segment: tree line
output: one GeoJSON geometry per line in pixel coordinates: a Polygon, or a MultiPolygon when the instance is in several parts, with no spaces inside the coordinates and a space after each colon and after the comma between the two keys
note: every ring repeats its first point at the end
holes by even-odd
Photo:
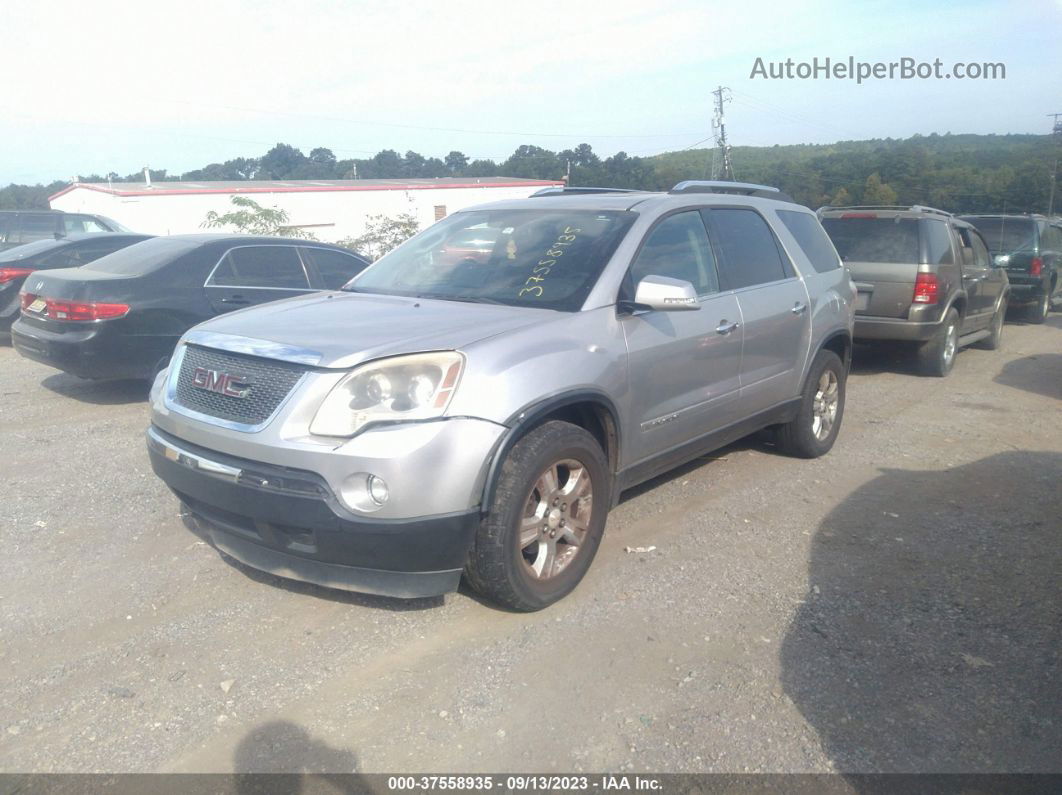
{"type": "MultiPolygon", "coordinates": [[[[1062,150],[1059,140],[1048,135],[931,135],[900,139],[878,139],[830,144],[732,148],[735,179],[776,186],[808,206],[859,204],[925,204],[956,212],[1047,212],[1054,166],[1062,150]]],[[[712,173],[712,149],[692,149],[639,158],[623,152],[602,158],[587,144],[556,152],[532,145],[521,145],[505,160],[472,159],[456,149],[442,158],[388,149],[364,159],[338,159],[330,149],[318,146],[306,154],[289,144],[279,143],[260,157],[240,157],[179,174],[151,170],[152,181],[387,179],[504,176],[555,180],[570,174],[570,184],[654,190],[665,190],[684,179],[704,179],[712,173]]],[[[47,208],[47,197],[67,184],[59,181],[46,185],[10,185],[0,190],[0,209],[47,208]]],[[[142,172],[121,176],[116,173],[79,175],[78,182],[143,182],[142,172]]]]}

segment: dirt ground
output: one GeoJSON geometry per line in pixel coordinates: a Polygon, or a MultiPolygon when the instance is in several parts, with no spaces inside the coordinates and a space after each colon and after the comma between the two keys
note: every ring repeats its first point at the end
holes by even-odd
{"type": "Polygon", "coordinates": [[[571,597],[539,614],[519,615],[496,610],[463,591],[437,600],[403,602],[334,592],[257,573],[222,557],[183,524],[176,501],[151,472],[142,442],[148,414],[142,385],[85,383],[0,350],[0,767],[4,771],[693,771],[1062,771],[1062,314],[1042,326],[1009,324],[1001,351],[965,350],[947,380],[917,377],[896,349],[858,349],[840,439],[830,456],[812,462],[781,457],[761,438],[748,439],[627,494],[609,520],[604,541],[588,577],[571,597]]]}

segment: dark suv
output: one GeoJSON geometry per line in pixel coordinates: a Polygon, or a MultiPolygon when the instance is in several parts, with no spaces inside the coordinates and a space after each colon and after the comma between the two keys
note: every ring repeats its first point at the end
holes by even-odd
{"type": "Polygon", "coordinates": [[[1011,286],[1010,300],[1012,304],[1020,304],[1026,309],[1026,319],[1034,323],[1043,323],[1052,308],[1052,304],[1062,301],[1062,280],[1059,275],[1062,270],[1062,220],[1045,218],[1039,215],[972,215],[961,217],[976,227],[984,236],[996,264],[1006,269],[1011,286]]]}
{"type": "Polygon", "coordinates": [[[951,371],[958,348],[976,342],[991,350],[1000,344],[1009,288],[1006,270],[994,264],[984,239],[973,225],[941,210],[921,206],[901,207],[823,207],[817,212],[859,290],[855,311],[855,340],[860,341],[896,340],[916,343],[921,368],[927,375],[944,376],[951,371]]]}
{"type": "Polygon", "coordinates": [[[0,210],[0,251],[31,242],[48,239],[60,239],[72,234],[85,234],[109,232],[131,232],[117,222],[103,216],[90,214],[71,213],[55,210],[0,210]]]}

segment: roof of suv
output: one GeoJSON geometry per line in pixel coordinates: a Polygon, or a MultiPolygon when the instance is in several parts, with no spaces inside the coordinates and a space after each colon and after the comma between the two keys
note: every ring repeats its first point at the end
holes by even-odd
{"type": "Polygon", "coordinates": [[[683,193],[653,192],[646,191],[625,193],[596,193],[561,195],[550,195],[498,201],[474,206],[466,210],[485,210],[533,209],[545,207],[577,210],[628,211],[636,208],[640,210],[668,206],[710,205],[715,204],[725,205],[746,204],[750,206],[783,205],[788,209],[800,209],[811,212],[804,206],[788,201],[784,198],[768,198],[761,196],[711,192],[683,193]]]}

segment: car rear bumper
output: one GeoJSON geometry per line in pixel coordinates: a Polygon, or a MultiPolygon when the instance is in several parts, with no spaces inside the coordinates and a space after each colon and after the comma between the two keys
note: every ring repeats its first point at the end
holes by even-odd
{"type": "Polygon", "coordinates": [[[930,322],[921,322],[904,319],[869,317],[855,315],[854,340],[859,341],[889,340],[904,341],[926,341],[932,338],[937,332],[940,326],[940,321],[930,322]]]}
{"type": "Polygon", "coordinates": [[[78,328],[57,332],[31,325],[20,318],[11,326],[12,344],[22,356],[85,379],[149,378],[153,372],[156,364],[164,354],[160,351],[172,350],[177,338],[152,337],[148,338],[121,334],[106,321],[95,324],[81,324],[78,328]]]}
{"type": "Polygon", "coordinates": [[[1039,281],[1014,281],[1012,277],[1010,285],[1009,303],[1014,304],[1026,303],[1039,299],[1047,288],[1043,282],[1039,281]]]}
{"type": "Polygon", "coordinates": [[[251,567],[282,576],[333,588],[405,598],[439,595],[456,589],[481,515],[477,507],[456,513],[407,519],[379,519],[356,517],[343,508],[323,477],[312,472],[249,461],[207,450],[177,439],[154,426],[148,430],[148,449],[154,472],[175,492],[218,549],[251,567]]]}

